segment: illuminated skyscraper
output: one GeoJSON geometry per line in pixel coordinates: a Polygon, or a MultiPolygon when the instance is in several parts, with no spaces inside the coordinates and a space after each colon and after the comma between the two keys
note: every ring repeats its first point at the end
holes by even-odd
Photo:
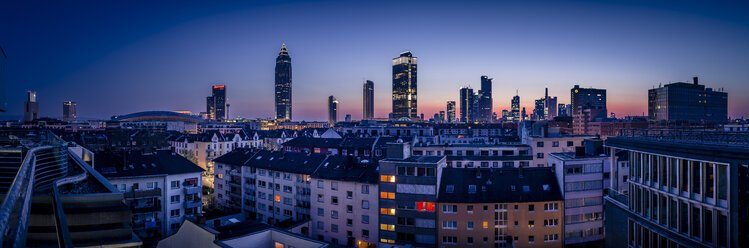
{"type": "Polygon", "coordinates": [[[292,76],[291,59],[284,43],[276,60],[275,73],[275,116],[277,120],[292,120],[292,76]]]}
{"type": "Polygon", "coordinates": [[[39,118],[38,115],[38,103],[36,100],[36,92],[34,91],[27,91],[27,100],[24,104],[24,121],[32,121],[39,118]]]}
{"type": "Polygon", "coordinates": [[[477,109],[475,105],[477,101],[474,99],[477,97],[474,93],[472,88],[466,87],[460,88],[460,121],[468,123],[472,123],[476,121],[476,114],[475,110],[477,109]]]}
{"type": "Polygon", "coordinates": [[[449,101],[448,100],[446,109],[447,111],[447,122],[450,123],[455,122],[456,112],[455,114],[456,108],[456,102],[454,101],[449,101]]]}
{"type": "Polygon", "coordinates": [[[438,122],[445,122],[445,117],[446,119],[445,113],[446,115],[445,111],[439,111],[438,118],[436,118],[440,121],[438,122]]]}
{"type": "Polygon", "coordinates": [[[411,52],[402,52],[400,56],[392,60],[393,85],[392,88],[392,104],[393,118],[398,119],[406,117],[409,118],[414,119],[418,118],[417,109],[417,58],[412,56],[411,52]]]}
{"type": "Polygon", "coordinates": [[[488,76],[481,76],[481,88],[478,93],[478,101],[477,121],[483,122],[487,122],[491,121],[493,112],[493,108],[492,89],[493,78],[488,78],[488,76]]]}
{"type": "Polygon", "coordinates": [[[363,120],[370,120],[374,118],[374,85],[373,81],[367,79],[363,86],[363,120]]]}
{"type": "Polygon", "coordinates": [[[534,120],[543,120],[545,119],[544,110],[544,105],[545,99],[543,98],[539,98],[541,99],[536,99],[535,102],[534,108],[531,115],[531,119],[534,120]]]}
{"type": "Polygon", "coordinates": [[[545,89],[544,106],[544,115],[545,119],[550,120],[552,120],[558,115],[557,110],[557,97],[549,97],[548,92],[548,88],[545,89]]]}
{"type": "Polygon", "coordinates": [[[512,119],[512,121],[516,121],[517,122],[521,120],[520,105],[520,99],[519,95],[515,94],[517,95],[513,97],[511,101],[511,106],[510,115],[512,119]]]}
{"type": "Polygon", "coordinates": [[[212,95],[207,98],[207,104],[206,110],[208,115],[208,119],[213,120],[224,120],[228,119],[228,115],[227,106],[228,108],[226,93],[226,85],[213,85],[212,88],[212,95]]]}
{"type": "Polygon", "coordinates": [[[71,101],[64,101],[63,104],[63,121],[70,122],[70,121],[74,121],[77,119],[76,108],[76,103],[71,101]]]}
{"type": "Polygon", "coordinates": [[[584,88],[580,88],[579,85],[575,85],[571,90],[571,95],[572,115],[575,116],[580,114],[582,110],[587,109],[591,109],[591,112],[595,112],[597,114],[590,116],[590,120],[597,118],[607,118],[606,95],[606,89],[584,88]]]}
{"type": "Polygon", "coordinates": [[[331,94],[328,99],[328,122],[331,126],[337,122],[337,115],[338,103],[337,99],[333,96],[331,94]]]}

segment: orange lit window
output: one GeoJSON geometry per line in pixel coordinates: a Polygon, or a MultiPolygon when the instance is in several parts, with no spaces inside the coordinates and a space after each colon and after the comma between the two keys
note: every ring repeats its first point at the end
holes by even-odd
{"type": "Polygon", "coordinates": [[[381,175],[381,181],[384,182],[389,182],[394,183],[395,181],[395,176],[383,175],[381,175]]]}
{"type": "Polygon", "coordinates": [[[279,195],[276,195],[275,197],[275,201],[278,202],[280,202],[281,199],[279,195]]]}
{"type": "Polygon", "coordinates": [[[380,223],[380,228],[381,230],[390,231],[394,231],[395,227],[395,225],[381,224],[380,223]]]}
{"type": "Polygon", "coordinates": [[[391,192],[381,192],[380,195],[381,198],[386,199],[394,199],[395,197],[395,193],[391,192]]]}
{"type": "Polygon", "coordinates": [[[485,221],[482,223],[482,227],[484,228],[488,228],[488,223],[489,222],[485,221]]]}
{"type": "Polygon", "coordinates": [[[384,243],[388,243],[393,244],[396,242],[394,240],[386,239],[380,239],[380,242],[384,243]]]}
{"type": "Polygon", "coordinates": [[[395,209],[393,208],[381,208],[380,210],[380,214],[389,215],[395,215],[395,209]]]}
{"type": "Polygon", "coordinates": [[[434,212],[435,210],[435,203],[433,202],[418,202],[416,203],[417,207],[417,210],[420,211],[425,211],[434,212]]]}

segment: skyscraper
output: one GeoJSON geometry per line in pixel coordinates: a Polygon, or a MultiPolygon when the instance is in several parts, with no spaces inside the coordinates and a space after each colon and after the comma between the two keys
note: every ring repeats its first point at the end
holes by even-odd
{"type": "Polygon", "coordinates": [[[7,110],[7,102],[5,90],[6,82],[6,63],[7,57],[1,45],[0,48],[0,112],[6,112],[7,110]]]}
{"type": "Polygon", "coordinates": [[[446,119],[445,113],[446,115],[445,111],[439,111],[439,116],[438,114],[439,119],[438,117],[439,122],[445,122],[445,117],[446,119]]]}
{"type": "Polygon", "coordinates": [[[571,97],[572,113],[573,117],[581,113],[585,109],[591,109],[591,114],[590,119],[601,118],[607,118],[606,97],[606,89],[584,88],[580,88],[579,85],[575,85],[571,90],[571,97]]]}
{"type": "Polygon", "coordinates": [[[534,108],[531,115],[531,119],[534,120],[543,120],[545,119],[544,110],[544,105],[545,99],[543,98],[539,98],[541,99],[536,99],[535,102],[534,108]]]}
{"type": "Polygon", "coordinates": [[[511,101],[511,106],[510,115],[512,119],[512,121],[518,122],[521,121],[520,104],[520,99],[519,95],[515,94],[517,95],[513,97],[511,101]]]}
{"type": "Polygon", "coordinates": [[[447,113],[447,122],[450,123],[455,122],[456,112],[455,114],[456,108],[456,102],[454,101],[449,101],[448,100],[446,109],[447,113]]]}
{"type": "Polygon", "coordinates": [[[545,89],[544,106],[544,113],[545,119],[550,120],[552,120],[558,115],[557,110],[557,97],[549,97],[548,92],[548,88],[545,89]]]}
{"type": "Polygon", "coordinates": [[[284,43],[276,60],[275,73],[275,116],[277,120],[292,120],[292,76],[291,59],[284,43]]]}
{"type": "Polygon", "coordinates": [[[328,122],[331,126],[337,122],[337,116],[338,110],[337,112],[338,107],[338,103],[337,99],[333,96],[331,94],[328,99],[328,122]]]}
{"type": "Polygon", "coordinates": [[[411,52],[406,52],[400,53],[400,56],[392,60],[392,72],[393,76],[392,99],[393,118],[398,119],[406,117],[409,118],[414,119],[418,118],[417,109],[417,58],[412,56],[411,52]]]}
{"type": "Polygon", "coordinates": [[[363,86],[363,120],[370,120],[374,118],[374,85],[373,81],[367,79],[363,86]]]}
{"type": "Polygon", "coordinates": [[[71,101],[64,101],[63,104],[63,121],[69,122],[71,121],[75,121],[77,117],[76,110],[76,103],[71,101]]]}
{"type": "Polygon", "coordinates": [[[661,87],[648,90],[648,119],[651,121],[656,121],[696,123],[718,123],[727,121],[727,93],[723,92],[715,91],[711,88],[705,88],[705,85],[698,85],[698,77],[694,77],[692,84],[681,82],[667,84],[661,87]]]}
{"type": "Polygon", "coordinates": [[[473,89],[468,87],[464,87],[460,89],[460,121],[468,123],[471,123],[475,121],[474,116],[475,118],[475,112],[473,112],[474,108],[474,102],[475,104],[473,89]]]}
{"type": "Polygon", "coordinates": [[[228,107],[226,95],[226,85],[213,85],[212,88],[212,96],[207,97],[207,101],[206,110],[208,115],[208,119],[213,120],[224,120],[228,119],[228,114],[227,107],[228,107]]]}
{"type": "Polygon", "coordinates": [[[559,104],[558,105],[558,116],[569,116],[569,114],[567,112],[566,104],[561,103],[559,104]]]}
{"type": "Polygon", "coordinates": [[[36,92],[34,91],[27,91],[27,100],[24,105],[24,121],[32,121],[39,118],[38,115],[38,103],[36,100],[36,92]]]}
{"type": "Polygon", "coordinates": [[[481,76],[481,88],[478,93],[479,98],[478,99],[478,108],[477,117],[478,121],[483,122],[487,122],[491,121],[493,112],[493,107],[492,88],[493,78],[488,78],[488,76],[481,76]]]}

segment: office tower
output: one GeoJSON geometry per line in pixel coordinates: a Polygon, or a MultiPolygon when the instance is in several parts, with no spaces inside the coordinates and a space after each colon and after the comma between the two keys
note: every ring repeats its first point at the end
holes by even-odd
{"type": "Polygon", "coordinates": [[[540,99],[536,99],[535,102],[534,108],[531,115],[531,119],[534,120],[545,120],[544,109],[545,98],[540,98],[540,99]]]}
{"type": "Polygon", "coordinates": [[[6,112],[7,110],[7,105],[6,92],[5,86],[6,88],[6,63],[7,57],[1,45],[0,47],[0,112],[6,112]]]}
{"type": "Polygon", "coordinates": [[[71,101],[64,101],[63,104],[63,121],[70,122],[70,121],[74,121],[77,119],[76,108],[76,103],[71,101]]]}
{"type": "Polygon", "coordinates": [[[332,125],[336,123],[337,121],[337,115],[338,103],[337,99],[333,96],[331,94],[328,99],[328,123],[332,125]]]}
{"type": "Polygon", "coordinates": [[[226,89],[225,85],[213,85],[212,88],[212,96],[207,97],[207,106],[206,110],[208,115],[208,120],[224,120],[228,119],[227,110],[228,105],[226,95],[226,89]]]}
{"type": "Polygon", "coordinates": [[[291,59],[284,43],[282,47],[276,60],[275,73],[275,116],[277,120],[288,121],[292,120],[292,76],[291,59]]]}
{"type": "Polygon", "coordinates": [[[548,94],[548,88],[545,89],[544,106],[544,115],[545,119],[549,120],[553,120],[557,115],[557,97],[549,97],[548,94]]]}
{"type": "Polygon", "coordinates": [[[24,121],[32,121],[39,118],[38,115],[38,103],[36,100],[36,92],[34,91],[27,91],[27,100],[24,104],[24,121]]]}
{"type": "Polygon", "coordinates": [[[460,89],[460,121],[468,123],[471,123],[475,121],[475,105],[474,94],[473,89],[468,87],[464,87],[460,89]]]}
{"type": "Polygon", "coordinates": [[[517,95],[513,97],[511,101],[511,112],[510,110],[511,116],[510,114],[512,121],[518,122],[521,120],[520,105],[520,99],[519,95],[515,94],[517,95]]]}
{"type": "Polygon", "coordinates": [[[393,76],[392,97],[392,105],[393,117],[394,119],[407,118],[413,119],[418,118],[417,109],[417,57],[413,57],[411,52],[402,52],[400,56],[392,60],[392,72],[393,76]]]}
{"type": "Polygon", "coordinates": [[[523,107],[521,113],[521,120],[528,120],[525,107],[523,107]]]}
{"type": "Polygon", "coordinates": [[[558,116],[568,116],[566,105],[560,103],[557,108],[558,114],[558,116]]]}
{"type": "Polygon", "coordinates": [[[493,109],[492,88],[493,78],[488,78],[488,76],[481,76],[481,88],[478,93],[478,103],[477,120],[481,122],[489,122],[492,118],[493,109]]]}
{"type": "Polygon", "coordinates": [[[454,101],[449,101],[448,100],[446,109],[447,113],[447,122],[450,123],[455,122],[456,112],[455,114],[456,108],[456,102],[454,101]]]}
{"type": "Polygon", "coordinates": [[[567,116],[572,116],[573,112],[572,109],[572,105],[570,104],[566,104],[565,107],[567,116]]]}
{"type": "Polygon", "coordinates": [[[347,122],[351,122],[352,119],[351,114],[346,114],[345,117],[345,121],[347,122]]]}
{"type": "Polygon", "coordinates": [[[370,120],[374,118],[374,85],[373,81],[367,79],[363,86],[363,120],[370,120]]]}
{"type": "Polygon", "coordinates": [[[446,119],[445,113],[446,115],[445,111],[439,111],[439,116],[438,121],[441,122],[445,122],[445,117],[446,119]]]}
{"type": "Polygon", "coordinates": [[[607,138],[606,145],[611,154],[626,153],[631,165],[623,173],[628,173],[627,192],[610,191],[605,198],[605,247],[614,247],[624,244],[634,247],[656,247],[749,247],[749,220],[746,216],[749,206],[749,180],[745,180],[749,174],[749,155],[746,148],[749,143],[746,134],[717,131],[674,129],[667,132],[648,133],[643,130],[633,130],[620,136],[607,138]]]}
{"type": "Polygon", "coordinates": [[[511,119],[512,118],[509,113],[509,111],[505,109],[506,110],[502,110],[502,121],[507,121],[511,119]]]}
{"type": "Polygon", "coordinates": [[[648,119],[651,121],[660,121],[680,123],[719,123],[728,121],[727,112],[727,93],[723,92],[715,91],[711,88],[707,88],[703,85],[698,85],[698,78],[694,76],[692,84],[681,82],[667,84],[661,87],[648,90],[648,119]]]}
{"type": "Polygon", "coordinates": [[[597,118],[607,118],[606,97],[606,89],[584,88],[580,88],[579,85],[575,85],[571,90],[571,103],[572,107],[573,115],[580,114],[585,109],[590,109],[591,113],[590,120],[597,118]]]}

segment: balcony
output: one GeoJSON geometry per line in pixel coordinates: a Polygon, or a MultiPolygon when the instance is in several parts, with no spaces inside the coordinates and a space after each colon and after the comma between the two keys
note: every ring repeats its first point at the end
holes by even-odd
{"type": "Polygon", "coordinates": [[[239,181],[235,181],[231,180],[226,183],[230,186],[239,187],[237,188],[241,187],[241,185],[239,181]]]}
{"type": "Polygon", "coordinates": [[[131,209],[133,213],[143,213],[156,212],[161,211],[161,208],[160,201],[157,201],[156,204],[131,206],[131,209]]]}
{"type": "Polygon", "coordinates": [[[123,194],[125,199],[129,199],[127,200],[133,199],[144,198],[153,197],[157,197],[161,196],[161,192],[162,192],[160,188],[154,188],[156,189],[142,190],[138,190],[126,192],[123,194]]]}
{"type": "Polygon", "coordinates": [[[144,232],[159,231],[162,222],[159,220],[155,220],[157,221],[142,221],[134,222],[133,225],[133,231],[136,232],[144,232]]]}
{"type": "Polygon", "coordinates": [[[241,172],[239,170],[235,169],[229,171],[229,175],[234,176],[241,177],[241,172]]]}
{"type": "Polygon", "coordinates": [[[310,195],[307,195],[295,194],[294,198],[299,201],[303,201],[310,202],[310,195]]]}
{"type": "Polygon", "coordinates": [[[246,184],[248,185],[244,185],[246,186],[244,187],[246,191],[254,191],[256,189],[255,185],[251,184],[246,184]]]}
{"type": "Polygon", "coordinates": [[[184,204],[184,208],[194,208],[202,206],[202,202],[199,198],[194,200],[188,201],[187,200],[182,204],[184,204]]]}
{"type": "Polygon", "coordinates": [[[184,186],[184,194],[194,194],[199,193],[203,190],[201,188],[196,185],[191,185],[193,186],[184,186]]]}

